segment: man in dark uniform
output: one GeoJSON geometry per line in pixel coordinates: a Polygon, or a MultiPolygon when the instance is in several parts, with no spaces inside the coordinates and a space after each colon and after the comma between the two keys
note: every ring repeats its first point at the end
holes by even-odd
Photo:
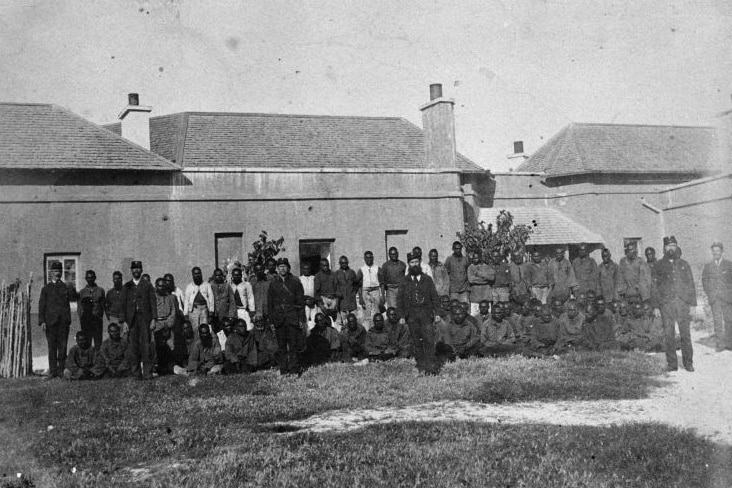
{"type": "Polygon", "coordinates": [[[304,309],[304,291],[301,281],[290,273],[290,265],[287,258],[280,258],[277,262],[277,276],[270,284],[267,297],[268,314],[274,325],[277,337],[278,347],[277,359],[281,375],[302,373],[299,358],[305,347],[305,337],[306,323],[304,309]]]}
{"type": "Polygon", "coordinates": [[[136,379],[152,379],[151,330],[153,320],[157,320],[157,301],[155,289],[150,282],[142,279],[142,263],[138,261],[132,261],[131,266],[132,280],[128,281],[124,286],[122,314],[121,321],[127,324],[129,332],[130,364],[130,375],[136,379]],[[139,366],[142,360],[142,372],[139,366]]]}
{"type": "Polygon", "coordinates": [[[52,278],[41,290],[38,313],[40,325],[46,335],[48,345],[49,379],[60,377],[63,373],[66,361],[69,330],[71,321],[70,302],[75,293],[61,279],[63,267],[61,262],[53,262],[51,266],[52,278]]]}
{"type": "Polygon", "coordinates": [[[693,362],[693,352],[690,331],[690,306],[697,306],[696,290],[691,268],[687,262],[679,257],[677,242],[674,236],[663,238],[664,250],[664,257],[654,264],[652,275],[652,301],[654,308],[660,310],[664,333],[664,344],[667,362],[667,371],[676,371],[678,367],[675,340],[675,325],[677,322],[681,338],[682,360],[684,368],[688,371],[694,371],[693,362]]]}
{"type": "Polygon", "coordinates": [[[422,273],[420,262],[420,258],[410,253],[408,256],[409,274],[400,286],[397,298],[397,313],[408,324],[409,332],[413,342],[414,352],[418,370],[428,374],[437,375],[441,367],[436,358],[435,349],[434,325],[438,325],[436,319],[440,306],[439,298],[434,283],[430,277],[422,273]]]}
{"type": "Polygon", "coordinates": [[[727,349],[732,350],[732,262],[723,258],[724,245],[720,242],[715,242],[711,246],[713,260],[704,266],[702,277],[702,285],[712,310],[717,352],[727,349]]]}

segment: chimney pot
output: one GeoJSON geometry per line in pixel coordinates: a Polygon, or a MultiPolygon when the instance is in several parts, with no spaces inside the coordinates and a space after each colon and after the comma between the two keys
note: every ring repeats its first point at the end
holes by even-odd
{"type": "Polygon", "coordinates": [[[129,93],[128,96],[128,105],[133,106],[139,106],[139,94],[135,93],[129,93]]]}
{"type": "Polygon", "coordinates": [[[430,87],[430,100],[434,100],[440,98],[442,98],[442,85],[440,84],[431,84],[430,87]]]}
{"type": "Polygon", "coordinates": [[[523,154],[524,152],[524,148],[523,141],[514,141],[513,144],[514,150],[514,154],[523,154]]]}

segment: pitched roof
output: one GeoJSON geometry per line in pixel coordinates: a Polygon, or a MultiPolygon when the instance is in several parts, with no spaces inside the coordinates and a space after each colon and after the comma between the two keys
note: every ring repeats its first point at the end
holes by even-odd
{"type": "Polygon", "coordinates": [[[17,169],[95,169],[174,171],[180,169],[177,165],[100,127],[61,107],[50,104],[30,104],[0,103],[0,168],[17,169]]]}
{"type": "MultiPolygon", "coordinates": [[[[426,169],[422,130],[403,118],[375,117],[283,115],[271,114],[185,112],[150,118],[151,150],[187,168],[226,167],[237,168],[276,168],[287,169],[310,168],[347,169],[426,169]]],[[[485,170],[464,156],[458,153],[458,169],[464,172],[484,172],[485,170]]],[[[109,124],[108,129],[116,131],[116,124],[109,124]]]]}
{"type": "Polygon", "coordinates": [[[527,160],[518,167],[517,171],[545,172],[548,177],[587,173],[680,173],[703,174],[718,169],[715,157],[718,145],[715,129],[711,127],[698,127],[572,123],[565,127],[541,147],[527,160]]]}
{"type": "Polygon", "coordinates": [[[527,245],[553,245],[586,243],[591,244],[603,244],[603,237],[571,219],[555,208],[540,206],[528,206],[526,207],[498,207],[481,209],[479,218],[486,223],[495,223],[496,218],[501,210],[505,210],[511,213],[514,224],[524,224],[530,226],[533,230],[527,245]]]}

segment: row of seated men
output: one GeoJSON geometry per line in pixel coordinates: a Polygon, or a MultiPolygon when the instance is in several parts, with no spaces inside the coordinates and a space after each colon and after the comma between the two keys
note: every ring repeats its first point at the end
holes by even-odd
{"type": "MultiPolygon", "coordinates": [[[[524,305],[510,302],[482,302],[475,317],[468,314],[469,304],[442,296],[439,317],[434,330],[437,358],[443,362],[472,356],[491,357],[513,354],[532,356],[552,356],[572,350],[616,350],[663,351],[661,325],[648,306],[638,302],[611,302],[608,308],[600,296],[543,305],[534,299],[524,305]]],[[[153,343],[155,369],[157,374],[228,374],[252,372],[277,366],[277,340],[273,329],[265,316],[256,316],[251,331],[244,320],[224,319],[221,334],[211,330],[208,324],[202,324],[193,332],[190,322],[184,322],[185,351],[177,351],[171,346],[171,330],[155,331],[153,343]]],[[[385,361],[396,358],[411,358],[412,346],[407,326],[399,321],[396,310],[390,308],[374,315],[372,327],[367,331],[359,322],[355,314],[349,314],[345,325],[341,327],[334,318],[318,310],[303,332],[307,337],[301,359],[306,368],[329,362],[352,362],[385,361]]],[[[109,336],[103,343],[98,353],[91,346],[91,339],[79,331],[75,344],[69,352],[64,375],[67,379],[89,379],[126,376],[129,371],[127,342],[116,323],[108,325],[109,336]]]]}

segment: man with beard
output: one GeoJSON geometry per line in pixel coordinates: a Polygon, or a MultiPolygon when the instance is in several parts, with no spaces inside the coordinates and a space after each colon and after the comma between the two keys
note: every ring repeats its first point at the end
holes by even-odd
{"type": "Polygon", "coordinates": [[[357,292],[358,299],[364,311],[364,327],[368,330],[372,325],[372,317],[378,311],[379,307],[383,302],[383,298],[379,278],[381,272],[379,267],[374,265],[374,256],[372,251],[366,251],[364,254],[364,265],[357,271],[357,279],[359,284],[357,292]]]}
{"type": "Polygon", "coordinates": [[[620,295],[629,301],[639,300],[640,301],[646,301],[650,299],[651,291],[651,274],[647,263],[638,258],[637,242],[629,242],[625,248],[625,257],[621,259],[619,265],[621,284],[620,295]]]}
{"type": "Polygon", "coordinates": [[[191,272],[192,274],[192,282],[188,284],[185,292],[186,298],[185,303],[186,307],[184,312],[190,321],[195,331],[200,324],[209,324],[209,315],[215,313],[214,295],[211,286],[208,282],[204,282],[202,272],[200,267],[194,267],[191,272]]]}
{"type": "Polygon", "coordinates": [[[557,340],[554,349],[555,353],[560,353],[576,347],[582,343],[582,329],[584,321],[584,315],[579,312],[579,306],[576,300],[570,299],[567,303],[566,312],[561,315],[558,320],[558,327],[557,340]]]}
{"type": "Polygon", "coordinates": [[[211,375],[215,375],[221,373],[223,366],[223,356],[221,347],[216,336],[212,334],[208,324],[201,324],[198,329],[198,338],[194,343],[190,351],[187,365],[185,370],[180,370],[176,369],[176,374],[192,375],[190,374],[211,375]]]}
{"type": "Polygon", "coordinates": [[[231,289],[234,295],[234,303],[236,310],[236,318],[245,321],[248,330],[252,329],[251,317],[256,313],[256,306],[253,289],[250,283],[243,280],[243,274],[241,268],[234,268],[231,273],[232,280],[231,289]]]}
{"type": "Polygon", "coordinates": [[[290,264],[288,258],[280,258],[277,262],[277,278],[272,280],[268,292],[268,316],[272,321],[274,325],[278,343],[278,356],[277,361],[282,375],[301,374],[301,366],[298,358],[305,348],[305,334],[306,328],[304,310],[304,292],[301,281],[290,273],[290,264]]]}
{"type": "Polygon", "coordinates": [[[357,294],[359,286],[359,280],[356,272],[349,267],[349,259],[345,256],[339,257],[339,269],[333,273],[336,285],[336,293],[339,298],[339,321],[342,325],[346,316],[357,309],[357,294]]]}
{"type": "Polygon", "coordinates": [[[724,249],[722,242],[716,242],[711,245],[712,261],[704,266],[702,276],[702,285],[712,310],[717,352],[727,349],[732,350],[732,262],[723,258],[724,249]]]}
{"type": "Polygon", "coordinates": [[[150,332],[153,325],[153,321],[157,319],[157,298],[155,289],[149,282],[142,279],[142,261],[132,261],[131,266],[132,279],[124,284],[123,312],[122,321],[128,324],[130,348],[130,375],[136,379],[152,379],[152,361],[150,332]],[[139,368],[142,361],[142,370],[139,368]]]}
{"type": "MultiPolygon", "coordinates": [[[[438,374],[441,367],[435,355],[435,340],[434,335],[437,313],[440,307],[438,296],[432,279],[421,272],[420,261],[418,257],[408,255],[410,274],[403,282],[397,298],[397,313],[407,323],[411,338],[418,370],[425,373],[434,375],[438,374]]],[[[460,251],[463,245],[454,246],[454,250],[460,251]]],[[[451,287],[453,278],[451,271],[451,287]]],[[[467,283],[467,273],[465,277],[467,283]]]]}
{"type": "Polygon", "coordinates": [[[226,318],[233,319],[236,315],[237,309],[233,290],[229,283],[225,281],[223,270],[216,267],[213,277],[213,282],[210,284],[214,299],[214,312],[210,314],[210,324],[222,343],[222,347],[224,347],[225,337],[221,331],[222,327],[221,321],[226,318]]]}
{"type": "Polygon", "coordinates": [[[439,297],[447,295],[449,297],[450,282],[449,281],[449,274],[443,263],[438,260],[438,251],[435,249],[431,249],[428,254],[429,260],[428,265],[431,269],[432,277],[439,297]]]}
{"type": "Polygon", "coordinates": [[[386,300],[386,307],[396,307],[398,294],[400,286],[404,280],[405,273],[407,266],[403,261],[399,260],[399,253],[396,247],[391,247],[388,251],[389,260],[384,263],[381,267],[381,276],[379,280],[382,285],[386,300]]]}
{"type": "Polygon", "coordinates": [[[92,371],[94,375],[100,378],[104,377],[115,378],[125,377],[129,372],[129,347],[128,342],[122,339],[119,325],[111,322],[108,326],[108,338],[104,340],[95,361],[94,367],[92,371]]]}
{"type": "Polygon", "coordinates": [[[598,267],[598,284],[597,288],[599,293],[608,300],[615,300],[619,299],[620,293],[623,289],[623,284],[621,272],[617,264],[612,261],[611,256],[611,252],[606,248],[601,251],[602,262],[598,267]]]}
{"type": "Polygon", "coordinates": [[[322,313],[317,313],[315,319],[315,325],[306,341],[306,351],[303,357],[303,361],[306,367],[310,367],[320,365],[329,362],[335,362],[341,360],[341,342],[338,332],[332,327],[330,318],[322,313]]]}
{"type": "Polygon", "coordinates": [[[675,371],[679,368],[675,342],[675,331],[677,322],[681,339],[682,361],[684,368],[690,372],[694,372],[693,361],[693,351],[690,332],[690,306],[697,306],[696,290],[691,268],[687,262],[679,257],[677,242],[674,236],[663,238],[664,257],[654,265],[653,274],[653,290],[652,305],[660,311],[664,333],[664,344],[667,362],[667,371],[675,371]]]}
{"type": "Polygon", "coordinates": [[[572,261],[572,265],[577,283],[574,293],[586,292],[590,290],[597,291],[598,278],[598,274],[597,264],[593,258],[588,255],[588,245],[582,242],[578,249],[578,256],[572,261]]]}
{"type": "Polygon", "coordinates": [[[450,299],[457,299],[462,302],[470,303],[470,284],[468,280],[468,268],[470,265],[470,259],[462,254],[463,246],[460,241],[455,241],[452,245],[453,254],[446,259],[445,266],[450,278],[450,299]]]}
{"type": "Polygon", "coordinates": [[[105,302],[105,293],[103,289],[96,284],[96,273],[92,270],[88,270],[85,275],[85,279],[87,284],[79,293],[79,310],[78,308],[81,329],[89,338],[93,340],[95,350],[98,351],[101,346],[103,334],[103,322],[105,302]]]}

